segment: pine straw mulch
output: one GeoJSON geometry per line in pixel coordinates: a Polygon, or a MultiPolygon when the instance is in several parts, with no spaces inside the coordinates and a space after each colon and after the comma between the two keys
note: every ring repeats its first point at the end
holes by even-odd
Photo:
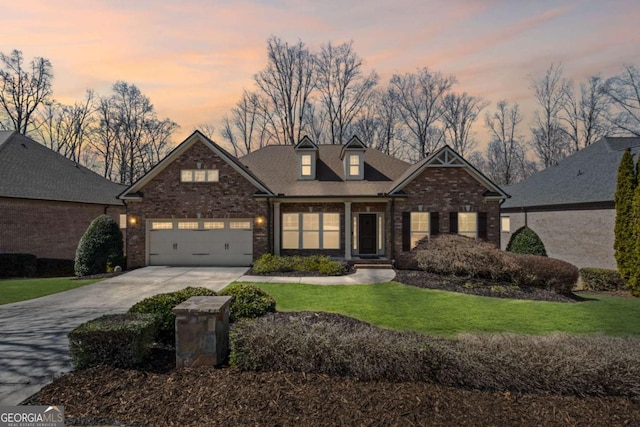
{"type": "Polygon", "coordinates": [[[233,426],[237,425],[292,426],[323,426],[346,425],[401,426],[558,425],[637,425],[640,421],[640,402],[621,397],[589,397],[525,395],[460,389],[425,383],[398,383],[383,381],[361,381],[357,379],[316,374],[269,372],[243,372],[230,368],[217,369],[204,367],[178,370],[161,373],[98,367],[67,374],[46,387],[28,403],[35,404],[56,404],[65,406],[66,425],[169,426],[233,426]]]}
{"type": "Polygon", "coordinates": [[[529,286],[519,286],[515,287],[510,283],[503,283],[489,280],[477,279],[473,279],[462,277],[441,275],[418,270],[396,270],[396,276],[395,281],[411,286],[477,295],[501,298],[548,301],[563,302],[572,302],[585,301],[586,299],[574,294],[560,294],[552,290],[543,289],[529,286]]]}

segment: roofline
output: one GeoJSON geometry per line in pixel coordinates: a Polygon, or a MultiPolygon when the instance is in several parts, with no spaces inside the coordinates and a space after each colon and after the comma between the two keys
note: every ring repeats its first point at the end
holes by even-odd
{"type": "Polygon", "coordinates": [[[571,203],[548,205],[539,205],[501,208],[501,213],[511,213],[534,212],[556,211],[575,210],[587,210],[610,209],[615,209],[615,203],[612,201],[598,201],[594,202],[585,202],[571,203]]]}
{"type": "Polygon", "coordinates": [[[124,203],[122,203],[122,199],[120,199],[116,196],[114,196],[113,203],[109,202],[105,202],[85,201],[64,199],[46,198],[28,197],[10,196],[0,195],[0,199],[10,199],[25,200],[48,201],[56,202],[75,203],[97,205],[105,206],[103,205],[118,206],[124,206],[124,203]]]}
{"type": "Polygon", "coordinates": [[[199,130],[195,130],[192,134],[177,146],[159,162],[143,176],[118,196],[119,199],[123,200],[127,199],[132,200],[128,195],[137,192],[175,160],[180,155],[198,141],[202,142],[210,148],[215,153],[228,163],[235,170],[251,182],[254,186],[268,194],[274,194],[264,184],[241,163],[233,156],[221,147],[204,135],[199,130]]]}
{"type": "Polygon", "coordinates": [[[7,143],[16,135],[17,131],[15,130],[11,131],[10,132],[9,130],[10,134],[4,141],[0,143],[0,150],[4,149],[2,148],[8,145],[7,143]]]}
{"type": "MultiPolygon", "coordinates": [[[[448,145],[445,145],[421,161],[423,164],[417,167],[415,171],[392,187],[389,193],[392,194],[401,190],[420,174],[428,167],[433,166],[429,163],[442,152],[447,150],[463,163],[463,165],[457,166],[447,166],[450,167],[467,167],[471,175],[488,189],[496,192],[500,194],[499,198],[506,199],[511,197],[499,187],[467,161],[448,145]]],[[[439,167],[436,164],[435,167],[439,167]]]]}

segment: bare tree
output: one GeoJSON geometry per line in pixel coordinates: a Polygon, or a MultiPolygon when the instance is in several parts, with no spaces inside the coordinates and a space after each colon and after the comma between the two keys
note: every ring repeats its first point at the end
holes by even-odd
{"type": "Polygon", "coordinates": [[[640,70],[632,65],[626,65],[621,73],[608,79],[602,88],[602,92],[606,94],[610,99],[617,111],[609,118],[612,124],[624,133],[636,136],[640,136],[640,70]]]}
{"type": "Polygon", "coordinates": [[[378,81],[378,74],[374,71],[365,76],[362,69],[363,65],[362,59],[353,50],[351,42],[335,46],[330,42],[321,46],[321,50],[316,58],[317,82],[317,87],[321,95],[322,102],[326,110],[332,144],[342,144],[350,136],[345,134],[347,129],[366,103],[378,81]]]}
{"type": "Polygon", "coordinates": [[[438,72],[432,72],[427,68],[423,68],[414,73],[409,73],[402,75],[395,74],[390,80],[391,92],[398,107],[398,111],[402,120],[415,138],[418,159],[422,159],[440,146],[444,135],[442,129],[436,129],[436,125],[443,113],[442,100],[446,92],[456,83],[456,79],[453,75],[445,76],[438,72]]]}
{"type": "Polygon", "coordinates": [[[579,96],[575,93],[571,82],[567,82],[564,88],[566,102],[563,106],[564,114],[560,117],[565,124],[564,130],[573,143],[573,150],[577,151],[589,145],[608,134],[611,129],[611,125],[607,120],[610,107],[610,100],[604,92],[604,82],[600,76],[591,76],[586,83],[581,83],[579,96]]]}
{"type": "Polygon", "coordinates": [[[563,77],[563,71],[561,66],[552,64],[541,79],[532,80],[532,87],[536,99],[541,108],[537,112],[531,129],[533,136],[531,146],[545,167],[556,164],[570,152],[570,146],[566,131],[560,122],[560,115],[566,105],[567,82],[563,77]]]}
{"type": "Polygon", "coordinates": [[[205,122],[197,124],[194,130],[197,130],[210,139],[214,139],[216,130],[216,126],[213,123],[209,122],[205,122]]]}
{"type": "Polygon", "coordinates": [[[485,122],[492,135],[492,140],[488,146],[486,155],[487,161],[487,166],[485,171],[490,178],[500,185],[509,185],[514,183],[522,177],[519,172],[522,168],[525,157],[525,149],[520,141],[521,137],[518,133],[518,126],[522,121],[522,117],[517,102],[511,106],[504,99],[496,105],[496,111],[491,114],[487,113],[485,117],[485,122]]]}
{"type": "Polygon", "coordinates": [[[463,157],[469,154],[474,149],[476,142],[470,138],[472,126],[481,112],[489,103],[482,98],[471,96],[465,92],[461,94],[449,93],[443,99],[442,107],[443,109],[442,119],[445,125],[445,130],[446,142],[452,145],[454,149],[463,157]]]}
{"type": "Polygon", "coordinates": [[[87,90],[85,99],[72,105],[64,105],[54,101],[46,104],[36,115],[34,130],[35,138],[51,149],[80,164],[86,157],[86,148],[85,143],[93,127],[95,104],[95,96],[93,90],[87,90]]]}
{"type": "Polygon", "coordinates": [[[236,156],[242,155],[263,147],[279,135],[274,126],[273,117],[266,108],[267,102],[254,92],[249,92],[245,90],[242,97],[231,111],[231,117],[224,117],[221,136],[227,141],[234,151],[236,156]]]}
{"type": "Polygon", "coordinates": [[[100,97],[98,100],[95,113],[96,117],[96,125],[89,142],[99,157],[99,163],[101,166],[101,174],[106,178],[113,179],[116,137],[116,119],[114,109],[114,103],[112,99],[108,97],[100,97]]]}
{"type": "Polygon", "coordinates": [[[32,125],[35,118],[34,114],[39,107],[48,100],[52,93],[51,82],[53,78],[52,65],[48,59],[37,57],[31,61],[29,69],[25,70],[22,52],[18,50],[14,50],[8,55],[0,53],[0,100],[2,111],[8,118],[6,126],[23,134],[27,133],[32,125]]]}
{"type": "Polygon", "coordinates": [[[295,45],[289,46],[289,44],[274,36],[268,40],[267,45],[268,64],[266,68],[255,76],[255,80],[258,87],[271,103],[271,109],[277,124],[276,132],[281,133],[285,143],[295,145],[301,137],[303,119],[310,95],[314,87],[315,82],[314,75],[314,59],[302,41],[298,41],[295,45]]]}
{"type": "Polygon", "coordinates": [[[377,114],[380,124],[378,128],[378,135],[376,139],[376,144],[375,148],[389,155],[399,155],[399,149],[397,141],[402,138],[402,130],[400,126],[400,121],[398,107],[391,92],[387,89],[380,97],[376,105],[377,109],[377,114]]]}

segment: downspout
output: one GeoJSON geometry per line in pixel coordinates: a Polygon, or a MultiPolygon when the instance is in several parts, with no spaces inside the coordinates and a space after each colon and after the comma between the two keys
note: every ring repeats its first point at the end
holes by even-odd
{"type": "Polygon", "coordinates": [[[392,267],[396,268],[395,267],[395,249],[396,245],[395,238],[395,198],[392,198],[391,201],[390,215],[391,219],[390,223],[391,227],[390,257],[392,262],[392,267]]]}

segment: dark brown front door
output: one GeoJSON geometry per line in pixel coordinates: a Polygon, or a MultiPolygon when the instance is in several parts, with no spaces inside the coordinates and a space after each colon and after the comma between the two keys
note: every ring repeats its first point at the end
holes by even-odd
{"type": "Polygon", "coordinates": [[[376,246],[377,226],[376,222],[377,218],[377,214],[359,214],[359,221],[358,231],[359,239],[358,244],[359,246],[359,254],[376,254],[377,250],[376,246]]]}

